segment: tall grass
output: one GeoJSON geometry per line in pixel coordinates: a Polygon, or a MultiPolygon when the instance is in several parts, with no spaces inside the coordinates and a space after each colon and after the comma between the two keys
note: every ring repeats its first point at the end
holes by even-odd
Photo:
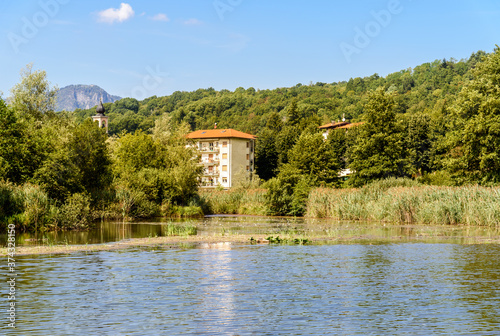
{"type": "Polygon", "coordinates": [[[403,180],[392,179],[387,181],[380,181],[359,189],[338,189],[318,188],[311,191],[307,203],[307,217],[315,217],[333,218],[343,220],[367,220],[430,224],[458,224],[477,225],[500,226],[500,187],[487,187],[473,186],[455,187],[425,186],[403,180]]]}
{"type": "Polygon", "coordinates": [[[19,186],[5,181],[0,181],[0,231],[5,231],[8,224],[14,224],[18,230],[25,231],[43,231],[57,229],[86,229],[92,225],[93,218],[90,207],[90,196],[83,194],[72,194],[64,204],[57,205],[40,186],[28,183],[19,186]]]}
{"type": "Polygon", "coordinates": [[[225,191],[215,190],[201,190],[200,193],[201,200],[204,202],[209,213],[214,214],[235,214],[258,215],[264,215],[268,214],[269,210],[265,203],[266,203],[264,195],[265,195],[266,191],[265,189],[245,189],[239,188],[225,191]]]}

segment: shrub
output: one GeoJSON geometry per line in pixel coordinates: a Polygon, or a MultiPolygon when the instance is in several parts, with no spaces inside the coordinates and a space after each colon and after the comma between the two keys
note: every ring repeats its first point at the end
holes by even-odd
{"type": "Polygon", "coordinates": [[[85,193],[78,193],[70,196],[67,200],[58,210],[55,216],[58,226],[65,229],[88,229],[92,224],[93,218],[91,210],[91,199],[89,195],[85,193]]]}

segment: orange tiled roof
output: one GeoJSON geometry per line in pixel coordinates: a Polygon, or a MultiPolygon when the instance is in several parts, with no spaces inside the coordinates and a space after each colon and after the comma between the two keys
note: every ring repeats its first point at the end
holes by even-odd
{"type": "Polygon", "coordinates": [[[235,130],[231,129],[212,129],[210,130],[199,130],[188,134],[186,138],[195,139],[218,138],[235,138],[252,139],[256,139],[257,137],[253,135],[235,130]]]}

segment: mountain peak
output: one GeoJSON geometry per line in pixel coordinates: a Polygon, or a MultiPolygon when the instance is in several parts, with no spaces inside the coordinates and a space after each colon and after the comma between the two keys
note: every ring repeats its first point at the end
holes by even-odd
{"type": "Polygon", "coordinates": [[[96,85],[91,84],[87,85],[77,84],[79,85],[69,85],[58,90],[56,111],[60,111],[64,110],[68,111],[72,111],[79,108],[82,109],[89,109],[99,104],[101,98],[103,103],[111,103],[121,99],[121,97],[108,94],[105,90],[96,85]]]}

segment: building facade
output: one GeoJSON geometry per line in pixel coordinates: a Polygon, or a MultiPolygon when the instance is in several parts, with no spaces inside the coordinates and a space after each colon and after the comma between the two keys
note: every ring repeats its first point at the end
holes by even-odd
{"type": "Polygon", "coordinates": [[[200,188],[209,188],[222,187],[226,189],[231,188],[238,179],[244,179],[249,177],[254,170],[255,154],[255,144],[256,136],[231,129],[214,129],[212,130],[201,130],[190,133],[187,137],[193,141],[200,154],[200,162],[204,167],[203,175],[200,182],[200,188]]]}

